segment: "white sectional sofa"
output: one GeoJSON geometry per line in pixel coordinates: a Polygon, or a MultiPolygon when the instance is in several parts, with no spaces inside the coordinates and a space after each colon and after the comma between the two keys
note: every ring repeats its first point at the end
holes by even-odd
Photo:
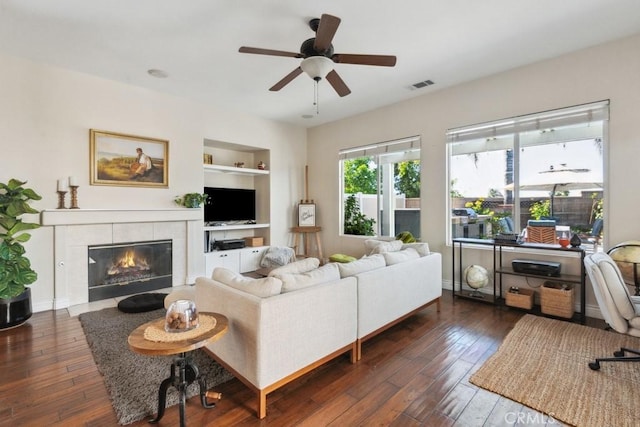
{"type": "MultiPolygon", "coordinates": [[[[251,279],[222,268],[216,268],[211,278],[197,278],[194,299],[199,310],[224,314],[229,319],[229,329],[223,337],[204,348],[210,355],[258,395],[257,415],[260,419],[266,417],[266,397],[269,393],[339,355],[350,352],[351,362],[356,363],[362,356],[362,342],[431,304],[436,304],[439,312],[442,289],[441,254],[428,252],[428,246],[403,245],[396,242],[377,244],[369,251],[370,255],[348,264],[332,263],[319,267],[318,259],[310,258],[275,269],[265,278],[251,279]]],[[[185,294],[171,295],[167,299],[185,298],[185,294]]]]}
{"type": "Polygon", "coordinates": [[[436,304],[438,313],[440,309],[440,298],[442,294],[442,261],[440,253],[431,253],[419,258],[385,266],[384,268],[362,272],[356,275],[358,282],[358,326],[357,357],[358,361],[362,356],[362,343],[366,340],[432,304],[436,304]]]}

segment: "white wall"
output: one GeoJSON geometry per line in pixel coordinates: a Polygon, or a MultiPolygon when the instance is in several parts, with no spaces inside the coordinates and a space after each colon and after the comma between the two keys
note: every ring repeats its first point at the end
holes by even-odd
{"type": "MultiPolygon", "coordinates": [[[[362,237],[339,237],[338,149],[416,135],[422,136],[422,190],[421,223],[423,240],[428,241],[432,249],[443,253],[445,280],[451,280],[451,249],[445,245],[447,184],[446,173],[445,131],[450,128],[601,100],[610,99],[609,147],[606,172],[608,181],[607,194],[605,236],[610,244],[632,239],[640,239],[640,222],[637,218],[640,211],[640,200],[637,196],[640,152],[639,136],[640,116],[640,35],[573,53],[435,92],[348,119],[313,128],[308,133],[308,151],[311,191],[317,201],[319,223],[323,228],[323,239],[327,254],[339,252],[355,255],[362,254],[362,237]]],[[[489,255],[485,253],[483,265],[492,265],[489,255]]],[[[487,60],[491,60],[491,52],[487,52],[487,60]]]]}
{"type": "MultiPolygon", "coordinates": [[[[40,210],[57,208],[56,179],[72,175],[77,176],[80,182],[78,199],[80,208],[174,208],[173,197],[189,192],[201,191],[203,186],[202,156],[204,139],[218,140],[263,148],[270,150],[271,191],[271,245],[288,245],[297,200],[303,195],[302,176],[306,159],[306,131],[302,128],[285,125],[240,113],[211,107],[152,91],[7,56],[0,56],[0,156],[1,160],[0,180],[4,182],[11,178],[27,180],[29,185],[44,197],[33,205],[40,210]],[[89,186],[89,132],[91,128],[169,140],[169,189],[89,186]]],[[[53,297],[52,229],[45,227],[33,232],[32,240],[27,244],[28,255],[40,277],[32,288],[34,311],[50,308],[53,297]]]]}

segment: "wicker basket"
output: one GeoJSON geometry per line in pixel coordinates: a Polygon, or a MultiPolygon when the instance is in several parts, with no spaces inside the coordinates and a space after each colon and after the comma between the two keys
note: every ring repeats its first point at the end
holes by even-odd
{"type": "Polygon", "coordinates": [[[533,243],[539,243],[556,244],[556,231],[555,227],[543,226],[527,226],[527,241],[533,243]]]}
{"type": "Polygon", "coordinates": [[[519,289],[517,293],[509,291],[506,294],[505,301],[506,305],[513,307],[529,310],[531,310],[533,306],[535,291],[528,289],[519,289]]]}
{"type": "Polygon", "coordinates": [[[574,313],[574,288],[572,284],[561,282],[545,281],[541,287],[541,313],[564,318],[572,318],[574,313]]]}

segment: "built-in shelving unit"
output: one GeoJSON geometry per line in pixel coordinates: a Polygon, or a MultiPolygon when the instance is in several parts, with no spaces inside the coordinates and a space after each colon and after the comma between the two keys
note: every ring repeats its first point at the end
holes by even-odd
{"type": "Polygon", "coordinates": [[[269,171],[267,170],[247,168],[242,168],[233,166],[229,166],[212,164],[203,164],[204,171],[210,173],[222,173],[244,175],[269,175],[269,171]]]}
{"type": "Polygon", "coordinates": [[[204,229],[206,231],[220,231],[241,230],[247,230],[265,228],[269,228],[271,224],[267,223],[257,223],[255,224],[234,224],[215,226],[205,226],[204,229]]]}
{"type": "MultiPolygon", "coordinates": [[[[238,223],[230,222],[223,225],[205,225],[203,230],[205,239],[205,252],[212,250],[210,245],[214,240],[235,239],[250,237],[262,237],[265,245],[269,246],[270,234],[270,171],[268,167],[270,163],[270,150],[258,147],[213,140],[205,140],[203,144],[203,153],[212,160],[213,164],[203,164],[203,181],[205,187],[237,188],[242,189],[254,189],[256,193],[256,220],[254,224],[238,223]],[[258,164],[267,165],[266,169],[258,168],[258,164]],[[247,167],[236,167],[237,163],[243,163],[247,167]]],[[[228,262],[232,254],[230,252],[225,256],[209,253],[206,253],[207,265],[211,265],[212,259],[219,258],[228,262]]]]}

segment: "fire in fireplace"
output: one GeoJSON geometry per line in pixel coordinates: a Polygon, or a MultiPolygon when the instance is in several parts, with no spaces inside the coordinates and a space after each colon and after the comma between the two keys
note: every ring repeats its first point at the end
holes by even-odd
{"type": "Polygon", "coordinates": [[[109,245],[88,246],[89,280],[89,301],[93,301],[165,288],[172,286],[172,240],[163,240],[159,241],[135,242],[109,245]]]}

